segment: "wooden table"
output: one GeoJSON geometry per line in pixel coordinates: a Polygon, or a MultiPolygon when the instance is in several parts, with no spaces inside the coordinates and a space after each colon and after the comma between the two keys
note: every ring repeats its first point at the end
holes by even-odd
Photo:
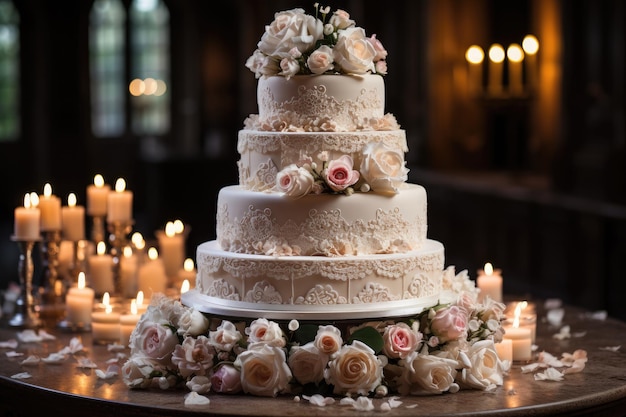
{"type": "MultiPolygon", "coordinates": [[[[539,322],[537,333],[537,344],[539,349],[560,357],[562,353],[585,348],[589,359],[583,373],[567,375],[562,382],[535,381],[532,374],[522,374],[518,365],[513,367],[503,386],[492,392],[467,390],[454,394],[424,397],[403,397],[401,406],[386,413],[379,411],[380,398],[374,400],[377,410],[370,412],[357,412],[349,407],[333,405],[322,408],[310,404],[306,401],[294,402],[292,395],[273,399],[248,396],[209,395],[211,404],[190,409],[184,406],[185,390],[161,391],[157,389],[147,390],[129,390],[119,376],[109,380],[98,379],[93,369],[79,369],[72,358],[59,365],[42,364],[26,367],[18,363],[31,354],[43,357],[64,347],[75,334],[68,334],[52,329],[47,331],[57,336],[57,340],[39,343],[20,344],[14,351],[24,353],[24,357],[10,358],[4,353],[12,349],[0,349],[0,416],[115,416],[183,416],[203,414],[219,416],[311,416],[316,415],[339,416],[486,416],[552,416],[556,415],[579,416],[583,415],[626,416],[626,323],[611,319],[599,320],[591,318],[583,310],[567,307],[563,323],[571,326],[572,333],[585,332],[584,336],[558,341],[551,336],[559,330],[539,322]],[[11,375],[29,371],[33,378],[22,380],[11,379],[11,375]],[[601,350],[601,347],[622,346],[618,351],[601,350]]],[[[104,346],[91,344],[91,334],[80,334],[88,356],[102,369],[106,369],[105,362],[114,355],[104,346]]],[[[16,337],[16,330],[2,328],[0,332],[0,341],[16,337]]],[[[544,314],[539,310],[540,321],[544,314]]]]}

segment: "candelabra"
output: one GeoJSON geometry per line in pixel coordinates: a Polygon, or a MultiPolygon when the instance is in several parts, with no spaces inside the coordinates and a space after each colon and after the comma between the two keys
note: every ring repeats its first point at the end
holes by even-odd
{"type": "Polygon", "coordinates": [[[32,280],[33,280],[34,267],[32,257],[32,251],[37,240],[31,240],[25,241],[12,237],[12,240],[17,242],[20,249],[20,254],[18,266],[19,279],[20,283],[20,295],[16,301],[16,309],[14,315],[9,321],[9,325],[13,327],[26,328],[36,328],[41,326],[41,322],[38,316],[38,307],[34,301],[32,280]]]}
{"type": "Polygon", "coordinates": [[[59,258],[61,243],[61,230],[49,230],[42,232],[43,240],[41,245],[43,273],[44,280],[40,285],[40,289],[42,300],[41,312],[42,317],[48,318],[56,320],[62,312],[63,299],[65,286],[63,284],[63,280],[59,273],[59,258]]]}
{"type": "Polygon", "coordinates": [[[91,233],[92,241],[97,243],[105,240],[105,226],[104,228],[105,220],[105,216],[98,216],[94,215],[92,218],[92,228],[91,233]]]}
{"type": "Polygon", "coordinates": [[[108,221],[109,240],[111,247],[111,254],[113,258],[114,284],[116,295],[120,295],[123,293],[120,272],[120,261],[123,254],[123,249],[128,243],[128,236],[131,232],[134,223],[132,219],[125,221],[108,221]]]}

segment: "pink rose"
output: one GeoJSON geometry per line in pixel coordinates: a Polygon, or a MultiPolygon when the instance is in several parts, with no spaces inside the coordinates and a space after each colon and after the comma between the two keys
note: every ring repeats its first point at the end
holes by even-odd
{"type": "Polygon", "coordinates": [[[223,320],[218,328],[214,331],[209,331],[209,337],[213,346],[217,349],[223,351],[229,351],[241,340],[242,336],[233,323],[227,320],[223,320]]]}
{"type": "Polygon", "coordinates": [[[271,24],[266,26],[266,30],[258,44],[258,48],[266,55],[281,58],[289,56],[290,52],[293,48],[297,48],[301,52],[305,52],[314,46],[317,41],[323,37],[323,23],[318,19],[312,16],[305,14],[303,9],[298,8],[276,13],[274,20],[271,24]]]}
{"type": "Polygon", "coordinates": [[[388,52],[387,51],[379,40],[377,39],[375,34],[373,34],[368,40],[372,45],[376,51],[376,55],[374,59],[375,62],[382,60],[384,60],[387,56],[388,52]]]}
{"type": "Polygon", "coordinates": [[[206,336],[199,336],[196,338],[188,337],[183,341],[182,345],[176,345],[175,349],[172,356],[172,363],[177,366],[181,375],[186,378],[192,375],[198,375],[202,376],[207,374],[208,370],[213,366],[213,361],[215,350],[206,336]]]}
{"type": "Polygon", "coordinates": [[[306,168],[291,164],[286,167],[277,174],[276,181],[277,188],[288,196],[294,198],[299,198],[310,193],[311,192],[315,181],[311,173],[306,168]]]}
{"type": "Polygon", "coordinates": [[[320,325],[317,332],[316,336],[314,340],[314,344],[318,349],[322,353],[326,355],[331,355],[337,352],[341,347],[343,343],[340,330],[336,327],[331,325],[320,325]]]}
{"type": "Polygon", "coordinates": [[[311,53],[311,54],[307,60],[307,65],[310,71],[314,74],[321,74],[325,72],[333,69],[333,62],[332,49],[326,45],[321,45],[318,49],[311,53]]]}
{"type": "Polygon", "coordinates": [[[356,25],[353,19],[351,21],[349,13],[341,9],[339,9],[334,12],[329,21],[329,25],[330,24],[338,29],[345,29],[349,27],[356,25]]]}
{"type": "Polygon", "coordinates": [[[395,325],[390,325],[386,327],[383,335],[384,345],[383,350],[386,355],[391,358],[404,358],[410,353],[416,350],[421,340],[421,333],[419,334],[406,324],[401,322],[395,325]]]}
{"type": "Polygon", "coordinates": [[[280,62],[279,66],[280,64],[281,72],[277,75],[281,75],[286,77],[286,79],[289,79],[300,71],[300,65],[296,59],[292,57],[284,57],[280,62]]]}
{"type": "Polygon", "coordinates": [[[137,326],[132,335],[130,343],[131,349],[131,355],[139,354],[141,356],[145,356],[161,363],[169,363],[171,358],[172,353],[179,342],[176,334],[172,332],[171,328],[167,325],[145,320],[147,321],[140,321],[137,326]]]}
{"type": "Polygon", "coordinates": [[[214,392],[225,394],[234,394],[238,393],[242,390],[241,379],[241,374],[238,369],[231,365],[223,364],[215,371],[211,377],[211,387],[214,392]]]}
{"type": "Polygon", "coordinates": [[[284,347],[286,343],[282,331],[277,323],[264,318],[260,318],[253,321],[248,328],[245,329],[250,344],[256,344],[261,343],[280,348],[284,347]]]}
{"type": "Polygon", "coordinates": [[[438,310],[432,320],[430,326],[431,330],[439,339],[441,343],[461,338],[467,333],[468,318],[466,310],[458,306],[453,305],[449,307],[438,310]]]}
{"type": "Polygon", "coordinates": [[[328,163],[328,167],[324,171],[324,176],[330,188],[335,191],[342,191],[358,182],[360,176],[359,172],[353,169],[353,161],[351,157],[347,155],[343,155],[343,156],[328,163]]]}

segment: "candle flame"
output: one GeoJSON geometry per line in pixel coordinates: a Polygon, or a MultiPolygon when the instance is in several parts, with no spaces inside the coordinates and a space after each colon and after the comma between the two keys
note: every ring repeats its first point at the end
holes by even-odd
{"type": "Polygon", "coordinates": [[[537,53],[539,48],[539,43],[537,38],[533,35],[529,34],[530,35],[525,36],[522,43],[522,47],[525,52],[529,55],[533,55],[537,53]]]}
{"type": "Polygon", "coordinates": [[[165,233],[167,237],[173,237],[176,233],[175,227],[173,222],[167,222],[165,228],[165,233]]]}
{"type": "Polygon", "coordinates": [[[505,53],[503,47],[499,44],[493,44],[490,48],[488,54],[489,57],[491,61],[495,63],[499,63],[503,62],[505,57],[505,53]]]}
{"type": "Polygon", "coordinates": [[[102,304],[106,307],[108,307],[110,304],[110,296],[109,292],[105,292],[102,298],[102,304]]]}
{"type": "Polygon", "coordinates": [[[37,193],[35,192],[31,192],[30,195],[30,201],[31,207],[37,207],[39,204],[39,197],[37,193]]]}
{"type": "Polygon", "coordinates": [[[75,194],[74,193],[70,193],[68,196],[68,206],[71,207],[75,207],[77,203],[77,199],[75,194]]]}
{"type": "Polygon", "coordinates": [[[145,246],[145,241],[143,238],[142,234],[139,232],[135,232],[131,237],[131,241],[136,248],[140,250],[144,248],[145,246]]]}
{"type": "Polygon", "coordinates": [[[136,302],[137,306],[142,306],[143,304],[144,299],[144,295],[143,291],[139,290],[136,297],[136,302]]]}
{"type": "Polygon", "coordinates": [[[491,263],[487,262],[484,266],[484,271],[486,275],[492,275],[493,273],[493,267],[491,263]]]}
{"type": "Polygon", "coordinates": [[[521,62],[524,58],[524,53],[522,49],[519,45],[514,43],[509,46],[507,50],[507,56],[510,61],[515,62],[521,62]]]}
{"type": "Polygon", "coordinates": [[[518,328],[519,326],[520,317],[522,309],[526,308],[527,303],[525,301],[517,304],[515,309],[514,316],[513,325],[511,325],[515,328],[518,328]]]}
{"type": "Polygon", "coordinates": [[[123,249],[123,255],[125,258],[129,258],[132,256],[133,252],[131,247],[129,246],[125,246],[123,249]]]}
{"type": "Polygon", "coordinates": [[[96,250],[98,255],[104,255],[106,252],[106,245],[104,241],[99,241],[101,242],[98,242],[96,250]]]}
{"type": "Polygon", "coordinates": [[[186,258],[183,265],[183,269],[188,272],[189,272],[193,271],[194,267],[194,263],[193,259],[189,258],[186,258]]]}
{"type": "Polygon", "coordinates": [[[31,208],[31,197],[29,193],[26,193],[24,196],[24,207],[27,208],[31,208]]]}
{"type": "Polygon", "coordinates": [[[190,284],[188,280],[186,278],[181,285],[181,291],[180,289],[181,294],[183,294],[190,290],[190,284]]]}
{"type": "Polygon", "coordinates": [[[173,222],[174,224],[175,233],[179,234],[183,233],[185,226],[184,228],[184,223],[180,220],[176,220],[173,222]]]}
{"type": "Polygon", "coordinates": [[[107,305],[106,304],[105,309],[106,314],[110,314],[112,311],[113,307],[111,305],[107,305]]]}
{"type": "Polygon", "coordinates": [[[150,260],[156,260],[158,257],[158,251],[156,248],[152,247],[148,249],[148,256],[150,260]]]}
{"type": "Polygon", "coordinates": [[[100,174],[96,174],[94,177],[94,185],[98,188],[102,188],[104,185],[104,179],[102,175],[100,174]]]}
{"type": "Polygon", "coordinates": [[[63,283],[61,280],[57,279],[54,284],[54,294],[57,296],[61,296],[63,293],[63,283]]]}
{"type": "Polygon", "coordinates": [[[86,285],[85,273],[82,270],[80,273],[79,271],[77,286],[78,289],[84,289],[86,285]]]}
{"type": "Polygon", "coordinates": [[[116,181],[115,187],[115,191],[117,192],[121,192],[125,191],[126,185],[126,183],[124,179],[122,178],[118,178],[116,181]]]}
{"type": "Polygon", "coordinates": [[[52,188],[50,184],[48,183],[47,182],[44,186],[43,191],[43,195],[46,197],[50,197],[52,194],[52,188]]]}
{"type": "Polygon", "coordinates": [[[483,62],[484,58],[484,53],[483,49],[479,46],[475,45],[471,45],[468,49],[465,56],[467,61],[470,63],[475,64],[479,64],[483,62]]]}
{"type": "Polygon", "coordinates": [[[134,298],[131,302],[131,304],[130,308],[131,314],[135,315],[138,313],[137,300],[135,299],[134,298]]]}

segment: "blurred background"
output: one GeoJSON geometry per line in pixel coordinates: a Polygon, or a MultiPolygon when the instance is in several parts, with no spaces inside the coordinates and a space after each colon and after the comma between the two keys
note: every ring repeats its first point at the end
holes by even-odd
{"type": "MultiPolygon", "coordinates": [[[[626,123],[625,119],[626,31],[626,3],[620,0],[351,0],[321,4],[348,11],[357,24],[378,37],[389,52],[386,85],[387,111],[394,114],[408,135],[410,181],[424,185],[429,193],[429,236],[446,244],[446,264],[469,270],[471,278],[487,261],[503,271],[505,293],[538,298],[555,297],[591,309],[605,309],[613,316],[626,319],[626,272],[626,123]],[[537,41],[515,56],[527,35],[537,41]],[[495,43],[503,47],[490,57],[488,52],[495,43]]],[[[300,1],[231,0],[223,3],[198,0],[0,0],[0,291],[17,278],[18,247],[11,240],[14,208],[22,204],[25,192],[41,192],[47,182],[64,202],[71,191],[85,204],[85,188],[99,172],[110,185],[122,176],[134,194],[135,229],[149,239],[169,221],[179,218],[191,227],[186,246],[187,255],[194,258],[196,245],[215,237],[215,206],[218,189],[237,182],[237,133],[247,115],[257,112],[255,76],[243,65],[276,11],[300,7],[313,14],[313,4],[300,1]]]]}

